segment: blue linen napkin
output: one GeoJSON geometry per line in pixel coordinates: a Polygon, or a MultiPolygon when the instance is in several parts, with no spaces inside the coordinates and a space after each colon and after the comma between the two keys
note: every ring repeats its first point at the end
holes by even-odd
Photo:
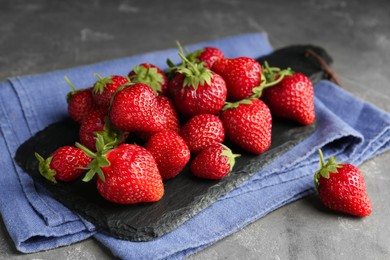
{"type": "MultiPolygon", "coordinates": [[[[4,155],[0,159],[0,211],[7,229],[18,250],[22,252],[34,252],[71,244],[93,236],[110,249],[113,254],[124,259],[159,259],[168,258],[179,259],[200,250],[256,220],[275,209],[313,192],[313,174],[318,166],[317,148],[322,148],[326,157],[336,155],[340,160],[358,164],[390,148],[390,115],[374,106],[356,98],[328,81],[322,81],[315,85],[315,100],[318,128],[312,135],[233,191],[226,195],[173,231],[152,241],[144,242],[132,242],[119,240],[97,231],[93,225],[72,212],[55,200],[14,163],[13,158],[19,145],[49,124],[57,121],[66,116],[66,106],[65,95],[70,90],[63,78],[66,74],[78,88],[89,87],[96,79],[92,73],[98,73],[105,77],[112,74],[126,75],[133,66],[143,62],[149,62],[166,69],[165,60],[169,57],[174,63],[179,61],[176,48],[64,70],[44,74],[12,78],[0,84],[0,148],[4,155]]],[[[188,46],[189,51],[205,46],[215,46],[221,48],[227,57],[247,56],[255,58],[273,52],[265,32],[233,36],[188,46]]]]}

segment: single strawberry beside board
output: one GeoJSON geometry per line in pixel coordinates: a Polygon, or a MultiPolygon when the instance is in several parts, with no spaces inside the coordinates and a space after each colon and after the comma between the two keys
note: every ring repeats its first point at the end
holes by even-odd
{"type": "Polygon", "coordinates": [[[90,181],[96,173],[98,174],[97,185],[98,192],[108,201],[120,204],[133,204],[143,202],[155,202],[161,199],[164,193],[164,186],[156,163],[151,153],[143,147],[133,144],[122,144],[113,149],[111,144],[105,144],[102,136],[98,134],[97,139],[97,152],[94,153],[76,142],[76,146],[81,148],[87,155],[93,159],[88,166],[89,169],[82,181],[90,181]]]}
{"type": "Polygon", "coordinates": [[[273,115],[280,117],[294,120],[303,125],[311,125],[315,120],[314,93],[313,85],[308,77],[301,73],[293,73],[290,75],[285,75],[283,79],[277,84],[264,90],[263,95],[263,99],[269,107],[273,115]]]}
{"type": "Polygon", "coordinates": [[[321,150],[319,150],[320,160],[320,169],[315,173],[314,178],[315,185],[319,195],[320,201],[327,207],[333,210],[353,215],[362,217],[370,215],[372,211],[372,204],[366,191],[366,187],[363,175],[356,166],[349,164],[336,162],[336,158],[331,157],[326,164],[321,150]]]}
{"type": "Polygon", "coordinates": [[[145,147],[146,149],[150,151],[156,161],[159,171],[163,179],[170,179],[178,175],[188,162],[190,158],[190,151],[184,140],[177,133],[170,131],[163,131],[157,133],[150,137],[145,147]]]}
{"type": "Polygon", "coordinates": [[[211,145],[215,143],[221,143],[224,141],[225,135],[223,124],[220,118],[215,115],[209,114],[200,114],[193,117],[188,121],[184,124],[180,131],[180,134],[183,138],[187,144],[189,148],[192,153],[197,153],[211,145]]]}
{"type": "Polygon", "coordinates": [[[57,183],[57,181],[67,182],[72,181],[76,179],[86,172],[86,166],[90,163],[92,159],[85,154],[82,150],[76,147],[70,146],[63,146],[54,151],[51,156],[45,159],[36,152],[35,155],[39,162],[39,170],[40,174],[48,180],[54,183],[57,183]]]}
{"type": "Polygon", "coordinates": [[[232,170],[234,166],[235,162],[235,158],[241,155],[233,154],[231,150],[226,146],[222,144],[218,143],[219,144],[214,144],[203,150],[197,155],[191,163],[190,168],[192,173],[196,176],[201,178],[218,180],[223,178],[229,174],[232,170]]]}
{"type": "Polygon", "coordinates": [[[260,154],[266,151],[270,147],[271,143],[272,119],[270,110],[262,100],[256,99],[246,99],[233,103],[227,103],[224,108],[220,116],[222,120],[225,131],[226,137],[241,148],[249,152],[256,154],[260,154]]]}

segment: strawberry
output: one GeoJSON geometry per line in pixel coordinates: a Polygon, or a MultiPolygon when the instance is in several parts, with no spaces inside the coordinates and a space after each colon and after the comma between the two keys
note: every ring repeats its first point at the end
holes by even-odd
{"type": "Polygon", "coordinates": [[[95,83],[93,87],[93,97],[96,103],[100,108],[104,108],[108,109],[110,105],[110,101],[112,97],[118,88],[123,85],[129,82],[130,81],[126,78],[118,75],[113,75],[108,77],[102,78],[99,74],[95,73],[94,75],[98,77],[98,79],[95,83]]]}
{"type": "Polygon", "coordinates": [[[225,130],[226,136],[228,139],[246,151],[256,154],[260,154],[266,151],[270,147],[271,141],[272,119],[270,111],[266,104],[262,100],[256,99],[245,99],[235,103],[227,103],[224,108],[220,116],[225,130]]]}
{"type": "Polygon", "coordinates": [[[109,117],[114,126],[123,131],[130,131],[128,132],[136,131],[157,132],[164,129],[164,120],[157,105],[157,98],[152,89],[148,85],[141,83],[136,83],[125,86],[121,90],[117,92],[113,98],[109,113],[109,117]]]}
{"type": "MultiPolygon", "coordinates": [[[[169,130],[174,132],[179,133],[180,129],[180,124],[177,112],[171,99],[165,96],[156,96],[158,110],[161,112],[161,116],[163,121],[163,130],[169,130]]],[[[156,133],[157,132],[139,132],[138,135],[142,140],[148,140],[152,135],[156,133]]]]}
{"type": "Polygon", "coordinates": [[[228,95],[227,96],[227,100],[232,101],[238,101],[249,97],[254,94],[253,89],[260,86],[262,82],[262,68],[260,64],[255,60],[251,58],[247,57],[238,57],[236,58],[224,58],[219,60],[214,63],[212,67],[212,71],[222,76],[226,83],[228,95]]]}
{"type": "Polygon", "coordinates": [[[180,130],[180,134],[183,138],[187,144],[189,148],[192,153],[197,153],[211,145],[217,143],[222,143],[225,137],[225,133],[223,125],[221,119],[215,115],[209,114],[200,114],[193,117],[183,125],[182,129],[180,130]]]}
{"type": "Polygon", "coordinates": [[[86,166],[90,163],[92,159],[85,154],[81,149],[71,146],[63,146],[54,151],[51,156],[45,159],[37,153],[34,153],[39,162],[39,170],[40,174],[48,180],[54,183],[57,183],[57,181],[68,182],[72,181],[76,179],[86,172],[86,166]]]}
{"type": "Polygon", "coordinates": [[[283,79],[277,84],[264,90],[263,95],[263,99],[269,107],[273,115],[283,118],[291,119],[303,125],[310,125],[315,121],[314,92],[313,86],[310,80],[304,74],[291,72],[290,75],[285,75],[283,79]]]}
{"type": "Polygon", "coordinates": [[[233,154],[229,148],[222,144],[218,143],[219,144],[214,144],[203,150],[195,157],[190,166],[190,169],[193,174],[198,177],[208,179],[213,179],[217,180],[221,179],[229,174],[232,170],[234,166],[235,162],[235,158],[241,155],[233,154]]]}
{"type": "Polygon", "coordinates": [[[224,56],[223,52],[219,49],[215,47],[205,47],[203,48],[195,51],[186,56],[191,61],[197,63],[204,62],[205,69],[206,68],[211,69],[212,65],[217,61],[223,58],[224,58],[224,56]]]}
{"type": "Polygon", "coordinates": [[[218,114],[222,108],[226,100],[227,91],[225,82],[221,76],[204,67],[204,63],[194,63],[188,60],[183,54],[180,49],[179,55],[183,61],[182,65],[176,67],[176,75],[174,78],[176,87],[172,90],[174,95],[174,103],[178,111],[186,117],[191,117],[198,114],[218,114]],[[181,73],[184,77],[180,75],[181,73]]]}
{"type": "Polygon", "coordinates": [[[92,88],[83,89],[77,90],[67,77],[64,77],[65,80],[73,90],[68,93],[66,97],[68,105],[68,113],[71,118],[80,125],[82,123],[86,115],[91,111],[95,109],[96,105],[93,99],[92,92],[92,88]]]}
{"type": "Polygon", "coordinates": [[[164,193],[164,186],[156,163],[151,153],[143,147],[133,144],[122,144],[112,150],[110,144],[105,144],[102,136],[98,134],[97,141],[97,153],[94,153],[77,143],[76,146],[80,147],[89,156],[93,159],[89,165],[89,170],[83,180],[86,182],[91,180],[96,173],[98,173],[97,188],[98,192],[108,201],[120,204],[133,204],[143,202],[155,202],[161,199],[164,193]]]}
{"type": "Polygon", "coordinates": [[[102,131],[104,130],[105,120],[107,113],[106,109],[98,109],[89,113],[81,125],[79,131],[79,139],[81,144],[85,146],[89,149],[95,151],[96,136],[95,132],[102,131]]]}
{"type": "Polygon", "coordinates": [[[177,133],[170,131],[162,131],[164,132],[159,132],[153,135],[148,141],[145,148],[150,151],[154,158],[158,166],[159,171],[163,179],[169,179],[174,177],[179,174],[188,162],[190,158],[190,151],[184,140],[177,133]]]}
{"type": "Polygon", "coordinates": [[[320,170],[317,171],[314,176],[315,185],[319,195],[320,201],[327,207],[333,210],[353,215],[362,217],[370,215],[372,211],[372,204],[366,191],[366,187],[363,175],[356,166],[346,163],[341,163],[337,162],[335,157],[331,157],[326,164],[321,150],[319,150],[320,160],[320,170]]]}
{"type": "Polygon", "coordinates": [[[80,127],[79,132],[79,137],[80,143],[92,151],[96,151],[96,135],[99,131],[104,137],[106,142],[114,141],[118,144],[123,142],[128,137],[128,133],[123,133],[125,132],[120,131],[110,124],[108,119],[107,112],[105,108],[101,108],[93,111],[88,114],[83,122],[80,127]]]}
{"type": "Polygon", "coordinates": [[[138,83],[142,83],[146,84],[152,88],[156,94],[166,95],[165,94],[167,90],[168,82],[167,77],[163,71],[158,67],[152,64],[148,63],[142,63],[142,64],[135,66],[132,71],[130,71],[128,75],[131,82],[138,83]]]}

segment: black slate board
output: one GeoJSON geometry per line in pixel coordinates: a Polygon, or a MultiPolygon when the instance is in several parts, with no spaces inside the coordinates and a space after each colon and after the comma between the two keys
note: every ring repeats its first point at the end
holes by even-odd
{"type": "MultiPolygon", "coordinates": [[[[175,178],[164,182],[165,190],[164,198],[155,203],[145,203],[133,205],[120,205],[108,202],[98,194],[94,180],[86,184],[80,180],[65,184],[61,183],[53,184],[42,177],[38,171],[38,163],[33,152],[37,152],[46,157],[62,145],[73,145],[78,138],[78,126],[71,119],[65,119],[49,126],[35,135],[19,147],[14,160],[38,182],[51,192],[56,199],[94,224],[100,229],[117,238],[133,241],[147,241],[165,234],[171,231],[233,189],[266,166],[278,157],[309,136],[316,129],[316,123],[309,126],[300,126],[293,122],[273,118],[272,143],[271,148],[261,155],[251,155],[228,143],[235,153],[242,153],[241,157],[237,158],[236,164],[230,175],[219,181],[204,180],[193,177],[187,167],[175,178]]],[[[301,72],[310,77],[313,83],[327,76],[326,72],[319,62],[304,54],[308,48],[314,51],[328,63],[332,61],[331,57],[321,47],[309,45],[300,45],[292,46],[277,50],[271,55],[257,59],[262,65],[265,59],[269,61],[270,65],[283,68],[290,67],[297,72],[301,72]]]]}
{"type": "Polygon", "coordinates": [[[38,171],[38,162],[34,155],[34,151],[46,157],[62,145],[73,145],[78,138],[78,126],[69,119],[65,119],[49,126],[38,133],[19,147],[15,159],[18,164],[38,182],[51,192],[56,199],[94,224],[111,235],[122,239],[134,241],[146,241],[162,235],[174,229],[254,174],[285,152],[304,139],[314,131],[316,124],[308,126],[300,126],[292,122],[275,120],[274,118],[272,144],[269,150],[260,155],[252,155],[241,151],[236,147],[231,146],[234,152],[243,154],[237,160],[234,170],[231,174],[220,181],[203,180],[192,176],[187,166],[177,177],[165,182],[165,194],[159,202],[153,203],[145,203],[133,205],[120,205],[108,202],[98,194],[94,180],[86,184],[80,180],[70,183],[63,183],[53,184],[42,177],[38,171]]]}

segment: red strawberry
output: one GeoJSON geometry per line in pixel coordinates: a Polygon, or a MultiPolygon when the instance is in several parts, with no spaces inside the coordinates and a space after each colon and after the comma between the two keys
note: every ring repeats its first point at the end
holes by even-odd
{"type": "Polygon", "coordinates": [[[222,112],[221,117],[227,138],[240,147],[245,150],[255,154],[260,154],[266,151],[270,147],[271,141],[272,119],[270,111],[266,104],[262,100],[256,99],[245,99],[235,103],[227,103],[222,112]]]}
{"type": "Polygon", "coordinates": [[[320,170],[316,172],[314,178],[320,201],[327,207],[333,210],[343,212],[345,213],[362,217],[370,215],[372,211],[372,204],[366,192],[366,187],[363,175],[356,166],[349,164],[336,162],[336,158],[332,157],[325,163],[321,149],[319,150],[320,158],[320,170]]]}
{"type": "Polygon", "coordinates": [[[255,60],[251,58],[247,57],[240,57],[231,59],[227,58],[221,59],[217,61],[213,64],[212,70],[216,73],[222,76],[226,83],[228,94],[227,99],[230,101],[238,101],[249,97],[253,95],[254,93],[253,89],[260,86],[262,82],[262,68],[260,64],[255,60]]]}
{"type": "Polygon", "coordinates": [[[234,166],[235,162],[235,158],[241,155],[233,154],[229,148],[222,144],[214,144],[203,150],[195,157],[190,166],[191,172],[196,176],[201,178],[210,179],[214,179],[218,180],[223,178],[231,172],[234,166]]]}
{"type": "Polygon", "coordinates": [[[172,99],[173,99],[180,90],[182,88],[185,76],[184,74],[179,73],[175,73],[171,80],[170,79],[168,83],[166,95],[172,99]]]}
{"type": "Polygon", "coordinates": [[[134,67],[132,71],[130,71],[128,75],[131,81],[135,83],[142,83],[146,84],[152,88],[156,94],[160,94],[165,95],[167,89],[168,81],[167,77],[163,71],[158,67],[152,64],[148,63],[143,63],[134,67]]]}
{"type": "Polygon", "coordinates": [[[179,112],[188,118],[198,114],[218,114],[222,108],[226,100],[227,91],[225,83],[222,77],[214,73],[210,70],[204,67],[203,63],[191,63],[180,51],[178,55],[182,58],[183,64],[176,67],[177,73],[174,80],[176,81],[175,85],[178,86],[173,89],[174,94],[174,102],[179,112]],[[182,82],[178,80],[182,78],[182,82]],[[185,76],[180,76],[181,73],[185,76]]]}
{"type": "Polygon", "coordinates": [[[224,139],[225,135],[224,128],[221,120],[217,116],[210,114],[201,114],[195,116],[185,123],[180,132],[180,134],[183,138],[187,144],[189,148],[192,153],[197,153],[211,145],[217,143],[222,143],[224,139]]]}
{"type": "Polygon", "coordinates": [[[89,113],[81,125],[79,131],[79,137],[80,143],[92,151],[96,151],[96,141],[97,133],[99,133],[103,136],[105,143],[112,142],[116,145],[123,143],[128,136],[128,133],[123,132],[116,128],[109,122],[107,113],[106,109],[98,109],[89,113]]]}
{"type": "Polygon", "coordinates": [[[161,199],[164,193],[164,186],[156,163],[151,153],[144,148],[137,145],[129,144],[122,144],[112,150],[108,150],[104,143],[102,136],[98,135],[97,142],[98,152],[95,154],[78,144],[93,160],[90,164],[90,170],[82,181],[88,181],[92,179],[95,173],[98,173],[99,177],[97,181],[97,190],[104,198],[111,202],[122,204],[133,204],[143,202],[155,202],[161,199]]]}
{"type": "Polygon", "coordinates": [[[110,105],[110,101],[112,97],[118,88],[130,81],[126,78],[121,76],[115,75],[110,76],[108,77],[102,78],[98,73],[93,74],[99,78],[95,83],[93,89],[93,96],[96,103],[99,107],[107,109],[110,105]]]}
{"type": "MultiPolygon", "coordinates": [[[[157,105],[158,109],[161,113],[162,121],[163,119],[163,131],[168,130],[172,131],[176,133],[179,133],[180,129],[180,125],[178,115],[174,106],[170,98],[163,96],[158,96],[156,97],[157,101],[157,105]]],[[[142,140],[148,140],[152,135],[156,133],[157,132],[139,132],[138,135],[142,140]]]]}
{"type": "Polygon", "coordinates": [[[190,151],[184,140],[177,133],[170,131],[164,131],[155,134],[149,139],[145,147],[146,149],[150,151],[154,158],[158,166],[159,171],[163,179],[169,179],[174,177],[179,174],[188,162],[190,158],[190,151]]]}
{"type": "Polygon", "coordinates": [[[89,113],[81,125],[79,131],[79,139],[81,144],[85,146],[89,149],[93,151],[96,151],[96,132],[104,130],[105,120],[106,115],[107,117],[107,113],[106,109],[98,109],[89,113]]]}
{"type": "Polygon", "coordinates": [[[71,146],[64,146],[59,148],[49,157],[46,160],[37,153],[35,155],[39,162],[39,170],[41,175],[47,179],[52,182],[57,183],[57,181],[68,182],[73,181],[86,172],[87,165],[93,160],[85,154],[81,149],[71,146]]]}
{"type": "Polygon", "coordinates": [[[136,131],[157,132],[164,129],[164,121],[160,111],[158,109],[156,96],[153,91],[148,85],[141,83],[137,83],[124,87],[121,91],[117,92],[112,101],[109,116],[112,123],[121,130],[131,132],[136,131]]]}
{"type": "Polygon", "coordinates": [[[210,69],[215,62],[220,59],[224,58],[224,56],[223,52],[219,49],[215,47],[205,47],[187,55],[187,58],[191,61],[195,62],[196,63],[204,62],[204,66],[209,69],[210,69]]]}
{"type": "Polygon", "coordinates": [[[310,125],[315,121],[314,92],[312,82],[304,74],[298,73],[294,73],[291,75],[285,75],[283,79],[277,84],[264,90],[263,94],[263,98],[269,107],[273,115],[280,117],[294,120],[304,125],[310,125]]]}
{"type": "Polygon", "coordinates": [[[65,80],[73,90],[67,94],[68,112],[69,116],[75,121],[80,124],[82,123],[85,117],[90,111],[94,110],[96,106],[92,94],[92,88],[83,89],[77,90],[67,77],[65,77],[65,80]]]}

